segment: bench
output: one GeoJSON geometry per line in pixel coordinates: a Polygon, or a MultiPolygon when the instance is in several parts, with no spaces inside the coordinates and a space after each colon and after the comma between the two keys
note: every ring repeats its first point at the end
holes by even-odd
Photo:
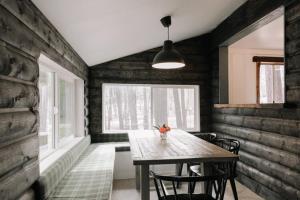
{"type": "Polygon", "coordinates": [[[113,181],[113,174],[115,155],[115,145],[94,144],[90,144],[90,137],[88,136],[83,139],[69,150],[52,164],[44,171],[41,174],[39,179],[35,185],[39,200],[40,199],[60,200],[81,199],[85,199],[106,200],[110,199],[113,181]]]}

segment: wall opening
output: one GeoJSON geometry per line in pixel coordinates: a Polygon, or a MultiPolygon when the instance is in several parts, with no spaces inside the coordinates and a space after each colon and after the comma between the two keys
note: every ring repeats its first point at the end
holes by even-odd
{"type": "Polygon", "coordinates": [[[219,102],[222,104],[274,104],[279,103],[281,104],[285,102],[285,80],[284,57],[284,23],[283,8],[279,8],[279,10],[274,11],[277,15],[270,13],[272,18],[267,16],[262,19],[260,23],[256,22],[257,25],[252,25],[228,40],[219,49],[219,64],[220,68],[219,73],[219,85],[220,97],[219,102]],[[260,60],[254,59],[256,58],[260,58],[260,60]],[[273,58],[276,60],[269,60],[273,58]]]}

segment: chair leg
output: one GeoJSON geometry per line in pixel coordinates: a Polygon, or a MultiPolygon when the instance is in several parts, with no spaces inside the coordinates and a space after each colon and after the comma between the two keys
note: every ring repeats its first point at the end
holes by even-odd
{"type": "Polygon", "coordinates": [[[224,183],[221,185],[222,189],[221,187],[219,191],[220,193],[220,200],[223,200],[224,199],[224,195],[226,190],[227,179],[221,181],[224,183]]]}
{"type": "MultiPolygon", "coordinates": [[[[189,182],[188,185],[188,192],[189,194],[193,194],[195,189],[196,183],[197,182],[189,182]]],[[[194,176],[196,175],[192,172],[190,172],[189,176],[194,176]]]]}
{"type": "MultiPolygon", "coordinates": [[[[177,176],[181,176],[182,175],[183,163],[178,163],[180,164],[176,164],[176,174],[177,176]]],[[[177,188],[179,188],[181,184],[180,182],[177,182],[176,185],[177,188]]]]}
{"type": "Polygon", "coordinates": [[[238,196],[236,188],[235,181],[233,177],[231,177],[230,180],[230,182],[232,190],[234,197],[235,200],[238,200],[238,196]]]}

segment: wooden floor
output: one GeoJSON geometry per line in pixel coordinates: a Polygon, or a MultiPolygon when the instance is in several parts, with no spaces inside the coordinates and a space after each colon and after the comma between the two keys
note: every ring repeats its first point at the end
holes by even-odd
{"type": "MultiPolygon", "coordinates": [[[[139,194],[137,190],[135,188],[135,180],[133,179],[129,179],[127,180],[115,180],[113,186],[112,200],[122,200],[126,199],[135,200],[140,200],[139,194]]],[[[239,200],[263,200],[263,199],[241,184],[237,182],[237,188],[239,196],[239,200]]],[[[228,183],[225,195],[225,200],[232,200],[234,199],[232,195],[230,184],[231,183],[228,183]]],[[[157,200],[157,196],[155,191],[152,187],[150,194],[150,199],[153,200],[157,200]]]]}

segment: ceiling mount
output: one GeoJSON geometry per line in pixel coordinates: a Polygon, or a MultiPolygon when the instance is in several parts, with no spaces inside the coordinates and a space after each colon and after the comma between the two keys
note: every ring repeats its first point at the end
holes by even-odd
{"type": "Polygon", "coordinates": [[[162,20],[160,20],[163,26],[165,27],[169,27],[171,24],[171,16],[166,16],[162,18],[160,19],[162,20]]]}

